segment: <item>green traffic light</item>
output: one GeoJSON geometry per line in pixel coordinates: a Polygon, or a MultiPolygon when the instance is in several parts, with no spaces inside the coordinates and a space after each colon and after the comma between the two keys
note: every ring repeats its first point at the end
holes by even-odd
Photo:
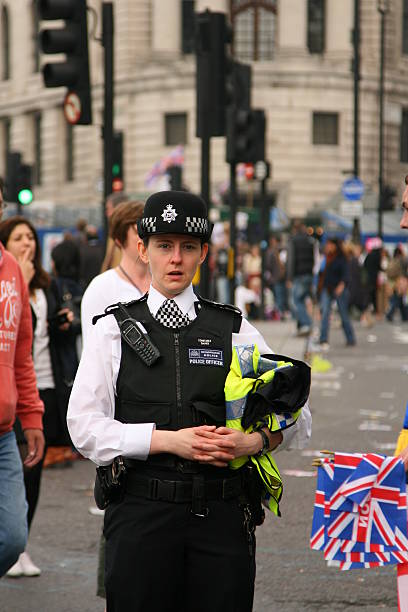
{"type": "Polygon", "coordinates": [[[31,203],[33,200],[33,194],[31,190],[29,189],[22,189],[18,194],[18,199],[19,203],[23,205],[27,205],[31,203]]]}
{"type": "Polygon", "coordinates": [[[120,175],[120,165],[116,163],[112,165],[112,173],[113,177],[116,177],[120,175]]]}

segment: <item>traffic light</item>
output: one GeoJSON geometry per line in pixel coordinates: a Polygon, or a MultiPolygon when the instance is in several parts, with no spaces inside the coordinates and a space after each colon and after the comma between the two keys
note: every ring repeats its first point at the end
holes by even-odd
{"type": "Polygon", "coordinates": [[[227,107],[231,106],[237,109],[249,110],[251,106],[251,93],[252,69],[250,65],[245,64],[235,61],[231,62],[231,68],[227,78],[227,107]]]}
{"type": "Polygon", "coordinates": [[[256,110],[252,109],[248,110],[229,107],[227,114],[227,136],[226,157],[227,163],[252,163],[265,160],[265,129],[266,125],[265,114],[263,110],[256,110]]]}
{"type": "Polygon", "coordinates": [[[32,184],[32,166],[22,163],[21,153],[17,152],[8,153],[7,160],[7,173],[6,188],[4,196],[6,200],[12,202],[23,205],[27,205],[31,203],[33,199],[32,184]]]}
{"type": "Polygon", "coordinates": [[[179,165],[174,165],[167,168],[166,172],[169,178],[170,189],[178,191],[182,190],[182,167],[179,165]]]}
{"type": "Polygon", "coordinates": [[[66,59],[62,62],[46,63],[43,68],[43,76],[45,87],[57,87],[66,86],[68,90],[64,105],[64,109],[67,120],[73,124],[87,125],[92,123],[90,80],[88,48],[87,15],[86,0],[38,0],[38,9],[40,20],[65,20],[65,27],[61,28],[45,29],[40,32],[40,46],[43,53],[48,54],[56,54],[65,53],[66,59]]]}
{"type": "Polygon", "coordinates": [[[384,185],[382,190],[381,205],[381,209],[385,211],[395,210],[395,203],[394,199],[396,195],[396,190],[388,185],[384,185]]]}
{"type": "Polygon", "coordinates": [[[227,21],[224,13],[218,13],[207,10],[202,13],[196,14],[196,62],[197,126],[196,133],[198,137],[224,136],[226,132],[226,118],[227,92],[226,83],[231,61],[228,56],[227,47],[232,39],[232,31],[227,21]]]}
{"type": "Polygon", "coordinates": [[[123,172],[123,132],[115,132],[113,135],[112,162],[112,192],[116,192],[123,191],[124,187],[123,172]]]}

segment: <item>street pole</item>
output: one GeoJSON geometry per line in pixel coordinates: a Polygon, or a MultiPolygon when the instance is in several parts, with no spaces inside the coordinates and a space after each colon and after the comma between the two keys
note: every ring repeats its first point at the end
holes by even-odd
{"type": "Polygon", "coordinates": [[[236,163],[232,162],[230,165],[230,181],[229,198],[230,220],[230,247],[229,260],[231,263],[230,268],[230,303],[235,304],[236,269],[236,224],[237,202],[236,175],[236,163]]]}
{"type": "MultiPolygon", "coordinates": [[[[353,63],[354,85],[354,136],[353,159],[353,173],[355,178],[359,178],[359,174],[360,170],[359,165],[359,114],[360,92],[360,39],[361,35],[360,28],[360,0],[354,0],[354,18],[353,41],[353,63]]],[[[360,242],[360,223],[358,218],[353,218],[353,240],[358,243],[360,242]]]]}
{"type": "Polygon", "coordinates": [[[265,291],[266,287],[265,276],[266,254],[269,240],[269,206],[266,200],[266,186],[267,176],[261,180],[261,223],[262,231],[261,254],[261,318],[265,320],[265,291]]]}
{"type": "MultiPolygon", "coordinates": [[[[208,214],[210,209],[210,137],[208,133],[208,124],[206,120],[203,124],[203,132],[201,136],[201,195],[207,206],[208,214]]],[[[208,298],[210,297],[210,283],[209,262],[210,250],[207,256],[200,268],[200,293],[203,297],[208,298]]]]}
{"type": "Polygon", "coordinates": [[[113,6],[112,2],[104,2],[102,5],[102,19],[103,27],[102,42],[104,49],[104,109],[103,130],[102,134],[103,138],[104,152],[104,199],[102,203],[102,217],[104,225],[105,244],[108,237],[108,220],[105,213],[105,205],[107,197],[111,194],[112,188],[113,140],[113,124],[114,76],[114,69],[113,46],[114,37],[113,6]]]}
{"type": "Polygon", "coordinates": [[[377,7],[380,14],[380,62],[379,85],[379,155],[378,178],[378,187],[379,191],[378,196],[378,235],[381,239],[383,235],[383,204],[384,170],[383,166],[384,154],[384,92],[385,44],[385,18],[387,10],[387,2],[379,0],[377,7]]]}

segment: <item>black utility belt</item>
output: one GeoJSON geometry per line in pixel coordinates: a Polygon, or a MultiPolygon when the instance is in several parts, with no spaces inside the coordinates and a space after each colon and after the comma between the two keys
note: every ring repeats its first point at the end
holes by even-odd
{"type": "Polygon", "coordinates": [[[243,487],[242,478],[241,474],[226,479],[214,480],[205,479],[201,474],[194,475],[191,480],[187,481],[171,480],[165,480],[141,476],[128,469],[125,488],[127,493],[147,499],[177,503],[191,503],[193,499],[210,500],[225,500],[237,497],[242,493],[243,487]]]}

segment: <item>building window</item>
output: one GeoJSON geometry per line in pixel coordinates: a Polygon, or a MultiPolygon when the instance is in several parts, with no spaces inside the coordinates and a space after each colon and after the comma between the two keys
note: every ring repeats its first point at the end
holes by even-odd
{"type": "Polygon", "coordinates": [[[408,109],[402,109],[402,116],[400,136],[400,161],[403,163],[408,163],[408,109]]]}
{"type": "Polygon", "coordinates": [[[233,39],[232,48],[234,56],[238,59],[244,61],[269,60],[273,59],[275,43],[277,2],[276,0],[230,0],[230,10],[233,33],[233,39]]]}
{"type": "Polygon", "coordinates": [[[165,113],[165,145],[170,146],[187,144],[187,113],[165,113]]]}
{"type": "Polygon", "coordinates": [[[66,182],[72,182],[74,179],[74,132],[73,125],[66,121],[64,116],[65,130],[65,178],[66,182]]]}
{"type": "Polygon", "coordinates": [[[33,72],[39,72],[40,66],[40,60],[39,37],[39,18],[37,0],[33,0],[31,6],[31,13],[32,35],[32,52],[33,72]]]}
{"type": "Polygon", "coordinates": [[[33,179],[33,184],[38,186],[42,184],[42,117],[41,112],[34,112],[32,117],[33,125],[33,146],[34,156],[33,179]]]}
{"type": "Polygon", "coordinates": [[[338,113],[314,112],[313,115],[313,145],[338,145],[338,129],[339,117],[338,113]]]}
{"type": "Polygon", "coordinates": [[[181,6],[182,14],[181,24],[182,24],[181,31],[182,29],[182,54],[190,54],[194,52],[195,28],[195,0],[182,0],[181,6]]]}
{"type": "Polygon", "coordinates": [[[325,0],[308,0],[307,17],[307,43],[308,49],[311,54],[320,54],[324,52],[325,46],[325,0]]]}
{"type": "Polygon", "coordinates": [[[10,32],[9,15],[8,8],[4,5],[1,9],[1,27],[0,31],[1,41],[1,51],[0,55],[1,59],[1,80],[8,80],[10,77],[10,32]]]}
{"type": "Polygon", "coordinates": [[[403,0],[403,4],[402,27],[402,54],[404,55],[408,55],[408,0],[403,0]]]}

